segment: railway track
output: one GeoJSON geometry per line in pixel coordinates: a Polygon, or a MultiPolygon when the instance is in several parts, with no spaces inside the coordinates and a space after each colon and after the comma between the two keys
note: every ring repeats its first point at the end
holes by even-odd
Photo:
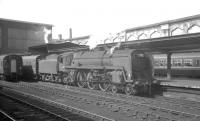
{"type": "MultiPolygon", "coordinates": [[[[118,99],[120,97],[120,99],[123,99],[123,102],[125,98],[129,98],[129,102],[128,100],[129,103],[141,102],[140,104],[147,106],[154,107],[152,108],[159,107],[160,107],[160,109],[165,111],[167,110],[172,112],[170,113],[181,113],[185,115],[189,114],[193,115],[194,116],[200,117],[199,116],[200,107],[199,109],[200,103],[192,101],[184,101],[179,100],[171,98],[165,98],[161,100],[162,99],[150,99],[139,97],[128,96],[121,94],[116,94],[108,93],[105,95],[109,95],[110,96],[106,98],[108,98],[112,97],[114,99],[119,102],[119,99],[118,99]],[[130,102],[130,101],[134,100],[136,102],[130,102]],[[187,105],[191,103],[192,102],[193,105],[187,105]],[[113,97],[119,97],[116,100],[116,98],[113,97]],[[176,109],[179,108],[179,110],[176,109]],[[192,114],[197,114],[195,115],[192,114]],[[191,110],[192,108],[192,112],[191,110]]],[[[102,97],[103,93],[103,92],[98,91],[94,90],[82,89],[74,87],[70,87],[80,91],[81,92],[92,92],[92,94],[97,95],[97,91],[102,97]]],[[[124,102],[126,103],[128,102],[124,102]]]]}
{"type": "Polygon", "coordinates": [[[12,115],[13,119],[19,120],[19,116],[20,118],[20,120],[25,120],[46,121],[44,120],[51,121],[76,121],[115,121],[104,117],[93,114],[82,110],[71,107],[68,107],[65,105],[60,104],[43,99],[42,98],[30,95],[26,93],[20,92],[16,90],[11,89],[4,87],[3,88],[3,92],[2,90],[0,94],[1,98],[3,96],[7,98],[9,98],[9,100],[14,100],[14,105],[20,105],[18,108],[22,108],[22,111],[21,109],[17,109],[17,110],[16,114],[13,114],[13,112],[9,112],[8,110],[8,114],[12,115]],[[37,98],[40,100],[35,100],[37,98]],[[30,116],[34,116],[35,117],[30,117],[30,116]]]}
{"type": "MultiPolygon", "coordinates": [[[[187,113],[187,110],[193,108],[191,109],[196,110],[196,112],[200,111],[200,102],[188,100],[174,98],[161,96],[157,96],[154,98],[141,97],[135,96],[129,96],[122,94],[115,94],[107,92],[103,92],[96,90],[90,90],[83,88],[79,88],[71,86],[68,86],[68,88],[66,88],[70,90],[73,90],[84,93],[91,93],[92,95],[96,95],[105,96],[109,98],[111,97],[115,99],[115,98],[124,100],[124,99],[135,102],[140,102],[142,104],[147,104],[156,106],[160,106],[164,108],[168,108],[172,107],[172,109],[176,109],[181,107],[184,112],[185,109],[187,113]]],[[[52,85],[51,83],[45,83],[50,86],[54,86],[55,88],[55,84],[52,85]]],[[[61,89],[67,90],[65,88],[57,86],[61,89]]]]}
{"type": "Polygon", "coordinates": [[[31,88],[35,90],[40,90],[40,92],[45,92],[49,94],[54,94],[59,95],[72,100],[81,102],[84,104],[88,104],[95,103],[97,106],[106,108],[113,111],[114,112],[122,112],[126,114],[126,116],[132,117],[133,119],[138,120],[153,120],[174,121],[191,121],[189,120],[196,121],[194,120],[199,121],[200,119],[200,109],[198,108],[191,107],[185,106],[177,101],[175,105],[172,101],[173,100],[167,101],[160,101],[155,99],[149,98],[138,97],[128,96],[120,94],[105,93],[100,91],[94,90],[82,89],[74,87],[68,87],[67,89],[61,88],[55,86],[36,84],[31,84],[20,83],[19,85],[24,87],[25,88],[31,88]],[[77,93],[81,94],[81,96],[77,97],[76,98],[77,93]]]}
{"type": "Polygon", "coordinates": [[[15,119],[5,112],[1,110],[0,111],[0,120],[3,121],[15,121],[15,119]]]}
{"type": "Polygon", "coordinates": [[[60,116],[61,115],[56,114],[38,106],[32,104],[28,102],[23,100],[23,99],[16,98],[16,94],[14,97],[10,92],[10,94],[3,92],[0,93],[1,103],[1,108],[3,108],[5,116],[11,120],[15,121],[20,120],[38,120],[38,121],[42,120],[47,121],[47,120],[58,121],[72,121],[68,119],[60,116]]]}

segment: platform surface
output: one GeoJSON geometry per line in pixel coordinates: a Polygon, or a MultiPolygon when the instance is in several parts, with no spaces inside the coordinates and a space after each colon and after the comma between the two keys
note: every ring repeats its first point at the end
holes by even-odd
{"type": "Polygon", "coordinates": [[[161,85],[166,86],[172,86],[181,87],[192,88],[196,88],[200,89],[200,79],[188,78],[171,78],[170,80],[166,78],[157,77],[155,78],[161,82],[161,85]]]}

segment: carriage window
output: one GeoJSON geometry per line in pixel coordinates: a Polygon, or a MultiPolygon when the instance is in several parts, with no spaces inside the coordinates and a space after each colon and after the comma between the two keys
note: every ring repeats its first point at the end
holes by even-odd
{"type": "Polygon", "coordinates": [[[182,64],[182,60],[180,59],[174,59],[172,64],[174,65],[172,66],[181,66],[182,64]]]}
{"type": "Polygon", "coordinates": [[[200,60],[196,60],[196,66],[200,66],[200,60]]]}
{"type": "Polygon", "coordinates": [[[192,59],[184,59],[184,66],[192,66],[193,64],[192,63],[192,59]]]}
{"type": "Polygon", "coordinates": [[[166,66],[166,59],[160,59],[160,66],[166,66]]]}
{"type": "Polygon", "coordinates": [[[160,66],[159,61],[160,60],[156,59],[154,61],[154,66],[160,66]]]}

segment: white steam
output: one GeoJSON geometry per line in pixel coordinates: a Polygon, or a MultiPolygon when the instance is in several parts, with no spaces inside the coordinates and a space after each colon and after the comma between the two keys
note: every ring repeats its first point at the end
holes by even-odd
{"type": "Polygon", "coordinates": [[[103,42],[104,41],[100,40],[100,37],[92,35],[91,34],[89,41],[88,39],[87,45],[91,48],[89,49],[93,49],[99,44],[103,44],[103,42]]]}
{"type": "Polygon", "coordinates": [[[44,27],[43,31],[44,33],[44,37],[45,43],[48,43],[50,41],[48,39],[48,35],[51,34],[51,30],[49,30],[44,27]]]}

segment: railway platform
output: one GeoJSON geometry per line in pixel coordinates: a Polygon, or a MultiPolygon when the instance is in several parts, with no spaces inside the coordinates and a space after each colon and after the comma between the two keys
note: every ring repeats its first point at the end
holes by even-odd
{"type": "Polygon", "coordinates": [[[176,78],[172,77],[170,80],[166,78],[158,77],[155,78],[160,81],[161,85],[165,86],[169,86],[182,87],[189,88],[200,89],[200,79],[188,78],[176,78]]]}

